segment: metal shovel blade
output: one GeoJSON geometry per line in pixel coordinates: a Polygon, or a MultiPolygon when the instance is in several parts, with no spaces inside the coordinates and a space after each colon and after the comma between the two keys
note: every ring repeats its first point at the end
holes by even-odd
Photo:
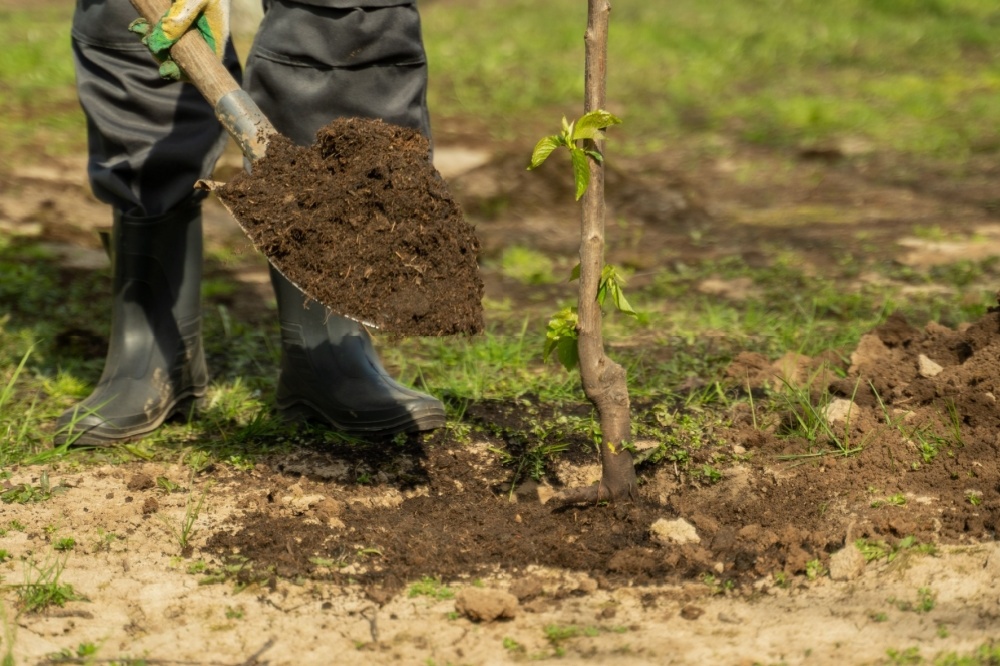
{"type": "MultiPolygon", "coordinates": [[[[293,279],[275,262],[269,259],[269,264],[294,286],[309,298],[324,306],[334,314],[350,319],[372,329],[380,329],[379,325],[361,318],[340,312],[337,308],[316,298],[308,291],[304,289],[293,279]]],[[[224,207],[236,222],[258,252],[264,254],[260,248],[253,240],[253,236],[244,224],[231,208],[224,198],[217,195],[216,199],[221,202],[224,207]]],[[[225,185],[225,183],[209,180],[198,180],[194,186],[198,189],[214,192],[225,185]]]]}

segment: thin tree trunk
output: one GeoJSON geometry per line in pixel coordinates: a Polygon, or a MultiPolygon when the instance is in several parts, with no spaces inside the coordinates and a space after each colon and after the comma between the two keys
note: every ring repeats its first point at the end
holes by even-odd
{"type": "MultiPolygon", "coordinates": [[[[636,495],[636,477],[631,453],[622,446],[630,439],[630,404],[625,370],[605,354],[602,332],[602,314],[597,295],[604,262],[605,217],[604,170],[602,163],[592,159],[590,163],[590,182],[582,200],[579,297],[578,308],[579,319],[578,344],[581,378],[584,391],[597,410],[602,433],[601,453],[602,477],[599,487],[578,493],[570,501],[633,499],[636,495]]],[[[588,25],[585,37],[586,54],[585,75],[585,113],[605,107],[608,27],[611,7],[609,0],[588,0],[588,25]]],[[[595,141],[591,147],[603,154],[603,141],[595,141]]]]}

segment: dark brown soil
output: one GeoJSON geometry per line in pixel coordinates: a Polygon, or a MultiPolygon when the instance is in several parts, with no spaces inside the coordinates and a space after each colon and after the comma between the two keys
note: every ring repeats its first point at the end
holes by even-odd
{"type": "MultiPolygon", "coordinates": [[[[318,507],[295,516],[274,499],[295,483],[299,492],[337,496],[333,481],[321,473],[358,452],[315,450],[293,464],[277,461],[265,482],[270,499],[212,538],[209,546],[225,554],[237,553],[263,570],[286,576],[327,576],[366,584],[375,600],[386,598],[404,582],[425,575],[453,579],[501,570],[517,574],[536,564],[588,572],[600,585],[642,584],[713,576],[741,587],[769,574],[804,574],[811,561],[827,566],[830,554],[861,537],[891,546],[910,536],[920,543],[968,543],[994,539],[1000,520],[1000,469],[998,451],[1000,416],[995,404],[1000,387],[1000,313],[994,312],[955,331],[934,323],[918,329],[898,316],[864,337],[840,376],[828,358],[795,357],[792,363],[773,364],[753,354],[743,354],[731,366],[732,389],[761,392],[785,379],[815,393],[854,396],[850,416],[831,425],[833,435],[809,439],[788,434],[797,406],[793,400],[781,423],[756,423],[745,401],[733,413],[733,426],[720,433],[723,445],[697,451],[690,471],[710,463],[724,473],[717,482],[661,464],[654,470],[642,470],[642,501],[632,506],[559,507],[539,502],[532,482],[510,493],[510,472],[488,448],[512,444],[501,440],[460,447],[438,435],[421,444],[372,450],[351,466],[369,465],[374,486],[354,486],[350,504],[318,507]],[[650,535],[649,526],[659,518],[682,518],[696,528],[701,542],[682,545],[656,542],[650,535]],[[934,377],[919,374],[921,354],[944,368],[934,377]],[[390,506],[363,501],[394,491],[400,500],[390,506]],[[337,560],[347,573],[316,564],[337,560]],[[330,527],[331,516],[344,524],[330,527]]],[[[516,431],[521,408],[500,403],[470,406],[469,417],[516,431]]],[[[584,460],[594,457],[577,442],[572,457],[584,460]]],[[[549,481],[558,486],[560,475],[550,472],[549,481]]],[[[639,421],[650,416],[637,407],[639,421]]]]}
{"type": "Polygon", "coordinates": [[[431,162],[428,142],[417,132],[377,120],[339,119],[319,131],[314,145],[300,148],[281,136],[271,140],[266,157],[254,164],[253,174],[240,174],[217,192],[256,246],[287,277],[309,295],[337,312],[398,335],[444,335],[480,333],[484,327],[481,301],[484,290],[477,263],[480,242],[431,162]]]}

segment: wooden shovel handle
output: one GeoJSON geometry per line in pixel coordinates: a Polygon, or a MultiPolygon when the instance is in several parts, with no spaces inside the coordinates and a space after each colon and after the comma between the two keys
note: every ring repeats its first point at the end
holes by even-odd
{"type": "MultiPolygon", "coordinates": [[[[196,30],[188,30],[174,45],[170,51],[171,57],[211,105],[214,109],[221,98],[229,93],[240,90],[240,86],[222,64],[213,50],[196,30]]],[[[132,4],[142,17],[148,21],[150,26],[155,25],[171,6],[171,0],[131,0],[132,4]]]]}
{"type": "MultiPolygon", "coordinates": [[[[244,155],[253,163],[265,155],[271,137],[276,134],[274,127],[223,65],[213,50],[196,30],[188,30],[170,49],[170,56],[210,104],[217,118],[239,146],[244,155]]],[[[134,7],[152,26],[170,9],[171,0],[131,0],[134,7]]]]}

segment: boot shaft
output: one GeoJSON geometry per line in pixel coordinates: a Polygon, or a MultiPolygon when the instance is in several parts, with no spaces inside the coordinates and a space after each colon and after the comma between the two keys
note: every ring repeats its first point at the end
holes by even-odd
{"type": "Polygon", "coordinates": [[[93,394],[58,418],[56,441],[99,446],[108,445],[149,434],[175,413],[186,413],[188,404],[203,397],[209,379],[201,340],[200,292],[202,249],[200,206],[192,204],[151,219],[115,214],[110,246],[113,270],[112,291],[112,327],[104,370],[93,394]]]}
{"type": "Polygon", "coordinates": [[[200,295],[203,249],[200,204],[188,204],[161,216],[142,218],[115,213],[111,242],[113,274],[112,287],[112,327],[107,361],[102,379],[124,373],[135,378],[145,377],[157,369],[166,372],[175,381],[205,385],[207,381],[201,338],[201,312],[200,295]]]}

